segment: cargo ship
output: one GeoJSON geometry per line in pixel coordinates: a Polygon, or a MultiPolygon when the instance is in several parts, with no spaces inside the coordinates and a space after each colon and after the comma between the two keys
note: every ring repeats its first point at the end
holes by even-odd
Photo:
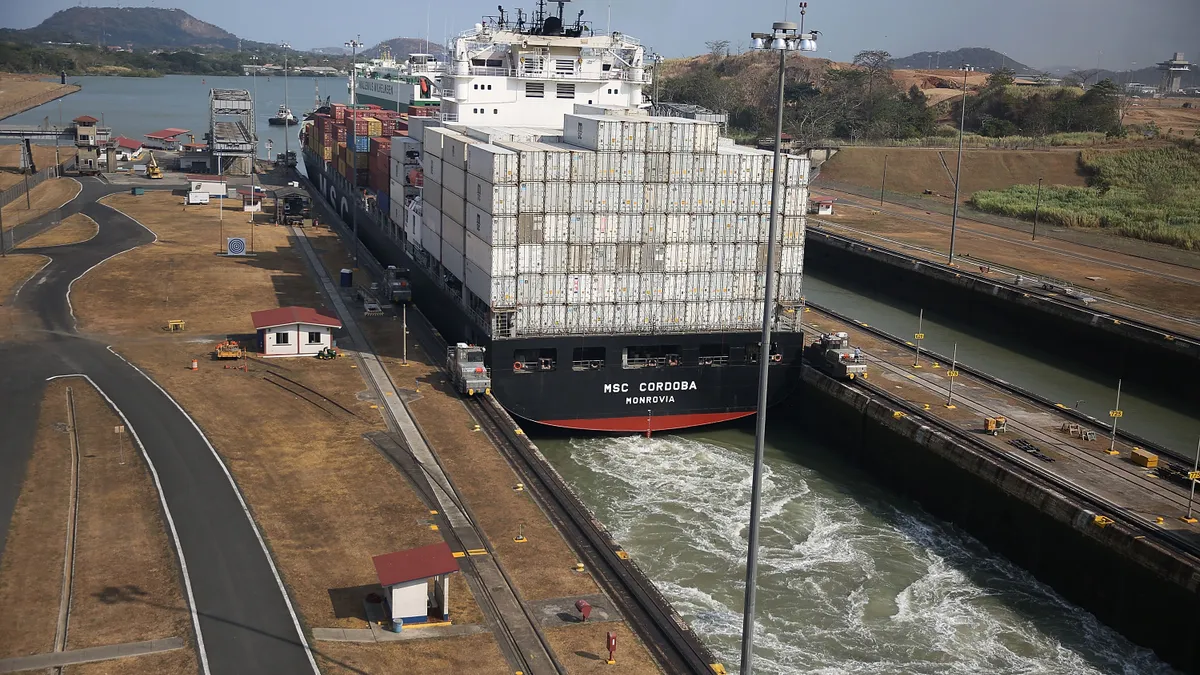
{"type": "Polygon", "coordinates": [[[651,115],[643,92],[652,80],[640,42],[625,34],[594,35],[579,17],[570,23],[541,3],[537,12],[491,17],[451,40],[435,99],[416,91],[404,113],[376,103],[326,106],[303,129],[306,172],[320,194],[348,223],[355,217],[363,245],[382,263],[410,268],[415,303],[448,341],[486,345],[494,397],[519,418],[557,427],[590,431],[651,433],[723,422],[755,414],[760,358],[770,360],[769,404],[783,400],[799,383],[801,355],[802,269],[809,161],[800,156],[785,156],[780,225],[776,234],[777,294],[772,300],[773,338],[764,350],[761,337],[773,170],[771,152],[733,144],[712,121],[651,115]]]}

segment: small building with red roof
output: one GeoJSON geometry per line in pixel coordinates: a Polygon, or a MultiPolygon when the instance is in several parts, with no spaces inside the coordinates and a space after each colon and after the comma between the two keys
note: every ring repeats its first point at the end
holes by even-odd
{"type": "Polygon", "coordinates": [[[253,312],[251,316],[257,335],[257,344],[259,352],[267,357],[313,356],[325,349],[333,347],[333,330],[341,328],[342,324],[337,318],[323,314],[312,308],[300,307],[283,307],[275,309],[253,312]]]}
{"type": "Polygon", "coordinates": [[[143,147],[142,142],[137,140],[122,136],[116,136],[111,142],[116,152],[116,159],[119,161],[130,161],[137,158],[142,153],[143,147]]]}
{"type": "Polygon", "coordinates": [[[448,621],[450,617],[448,608],[449,574],[459,571],[459,565],[448,544],[442,543],[376,556],[372,558],[380,585],[384,588],[390,616],[394,624],[399,626],[448,621]]]}
{"type": "Polygon", "coordinates": [[[146,136],[145,146],[149,148],[175,151],[179,151],[182,147],[183,143],[181,137],[190,130],[178,128],[167,128],[144,135],[146,136]]]}
{"type": "Polygon", "coordinates": [[[832,197],[816,195],[810,193],[808,205],[808,213],[819,215],[833,215],[833,208],[836,198],[832,197]]]}

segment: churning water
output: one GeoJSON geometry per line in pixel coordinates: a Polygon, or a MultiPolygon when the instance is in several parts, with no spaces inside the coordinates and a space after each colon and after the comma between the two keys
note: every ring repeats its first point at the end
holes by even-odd
{"type": "MultiPolygon", "coordinates": [[[[795,432],[776,433],[768,449],[764,488],[756,640],[756,673],[1172,673],[1148,650],[1135,646],[962,531],[883,490],[795,432]]],[[[540,438],[537,445],[725,664],[735,668],[739,659],[753,439],[752,430],[725,428],[712,431],[654,437],[540,438]]]]}

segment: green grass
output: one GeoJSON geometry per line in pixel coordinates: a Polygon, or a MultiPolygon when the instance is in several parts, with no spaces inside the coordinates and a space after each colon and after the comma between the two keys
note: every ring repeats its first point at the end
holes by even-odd
{"type": "MultiPolygon", "coordinates": [[[[1054,147],[1081,147],[1129,144],[1129,139],[1113,139],[1100,132],[1074,132],[1053,134],[1042,137],[1019,136],[987,137],[969,132],[964,135],[963,142],[964,147],[975,149],[1020,149],[1054,147]]],[[[842,139],[828,140],[827,144],[851,146],[856,145],[898,147],[958,148],[958,132],[957,127],[944,126],[939,128],[937,134],[929,137],[880,141],[866,141],[855,143],[842,139]]]]}
{"type": "MultiPolygon", "coordinates": [[[[1062,227],[1105,228],[1126,236],[1165,244],[1190,250],[1200,250],[1200,152],[1177,147],[1104,152],[1089,150],[1081,152],[1080,162],[1090,174],[1088,187],[1043,186],[1039,222],[1062,227]]],[[[1033,219],[1037,196],[1037,185],[1018,185],[1002,191],[982,191],[974,194],[970,204],[985,212],[1029,220],[1033,219]]]]}

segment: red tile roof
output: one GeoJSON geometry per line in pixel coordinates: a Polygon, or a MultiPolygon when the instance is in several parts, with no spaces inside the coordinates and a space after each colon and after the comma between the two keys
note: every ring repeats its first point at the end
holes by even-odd
{"type": "Polygon", "coordinates": [[[438,575],[445,574],[460,570],[448,544],[442,542],[428,546],[376,556],[372,559],[381,585],[386,587],[401,583],[429,578],[438,575]]]}
{"type": "Polygon", "coordinates": [[[321,314],[314,309],[302,307],[285,307],[276,309],[252,312],[252,320],[256,330],[291,324],[302,323],[335,328],[339,328],[343,325],[338,319],[321,314]]]}
{"type": "Polygon", "coordinates": [[[122,136],[118,136],[112,140],[117,147],[135,150],[142,148],[143,143],[140,141],[122,136]]]}
{"type": "Polygon", "coordinates": [[[144,135],[146,136],[144,137],[159,140],[165,140],[173,138],[188,132],[190,130],[175,128],[169,128],[144,135]]]}
{"type": "Polygon", "coordinates": [[[73,122],[87,124],[94,124],[99,121],[98,119],[87,115],[82,115],[72,120],[73,122]]]}

